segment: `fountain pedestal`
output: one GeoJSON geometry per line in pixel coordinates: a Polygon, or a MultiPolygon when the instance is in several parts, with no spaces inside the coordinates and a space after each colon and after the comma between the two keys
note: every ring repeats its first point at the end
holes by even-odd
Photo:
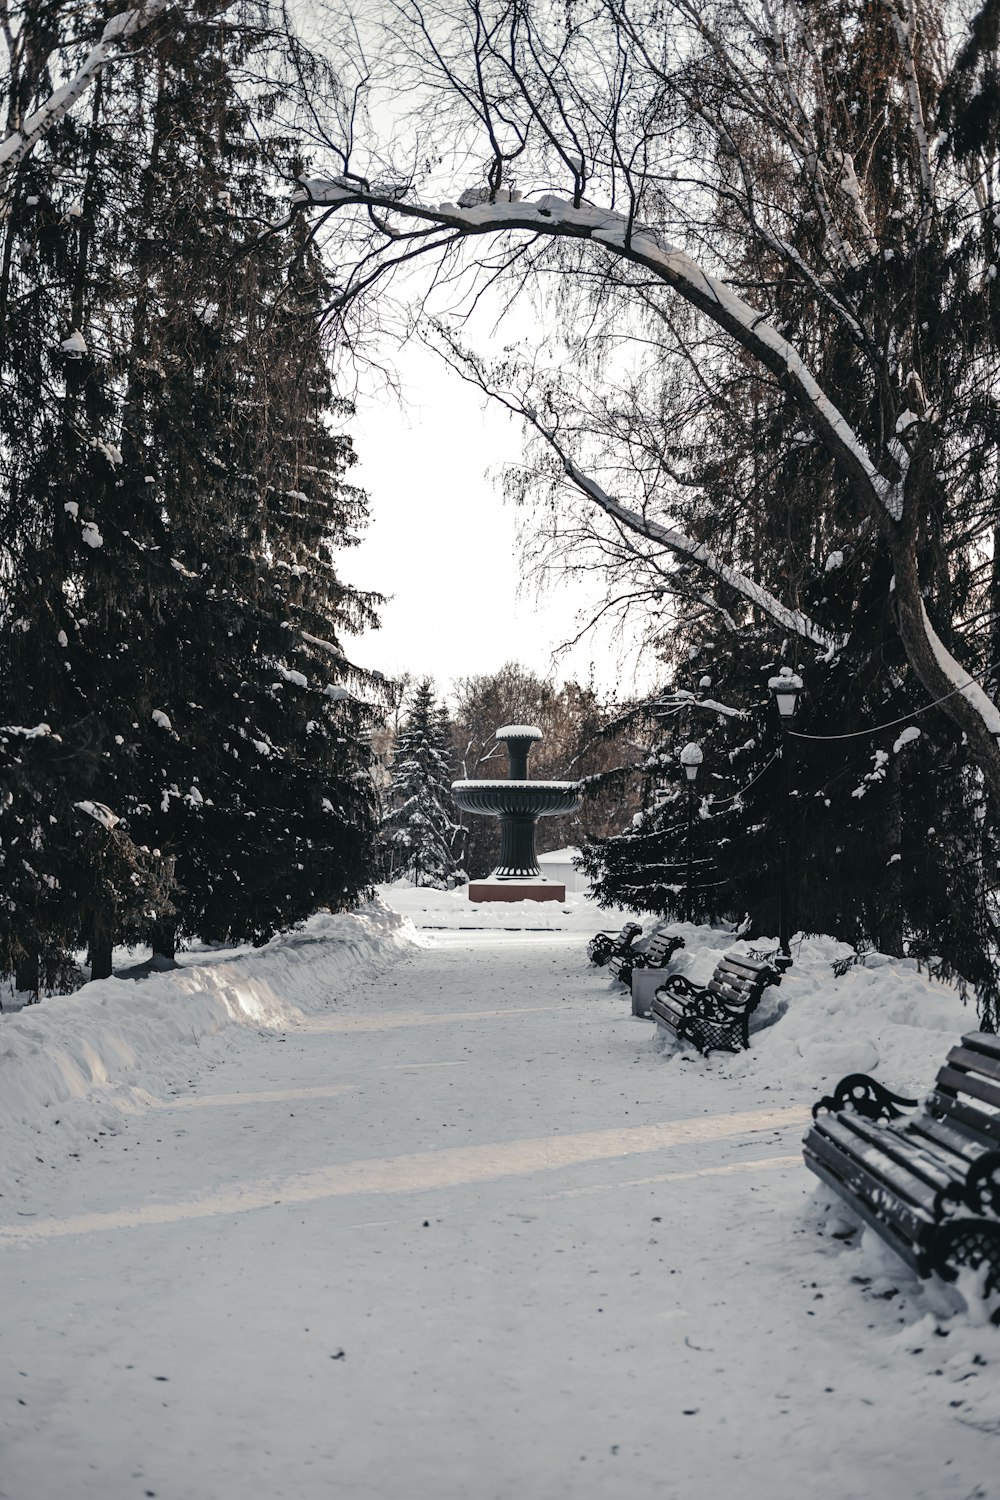
{"type": "Polygon", "coordinates": [[[486,880],[470,882],[469,897],[472,902],[533,900],[540,901],[565,901],[565,885],[546,880],[541,873],[534,850],[534,829],[539,816],[554,816],[575,811],[582,802],[579,782],[536,782],[527,780],[527,758],[532,744],[543,736],[535,726],[509,726],[496,730],[496,739],[507,744],[510,766],[509,781],[458,781],[451,787],[458,807],[475,814],[498,817],[501,827],[501,860],[486,880]]]}
{"type": "Polygon", "coordinates": [[[516,882],[502,883],[491,878],[485,880],[469,882],[469,900],[476,903],[493,901],[514,902],[525,900],[563,902],[566,897],[566,885],[547,881],[543,877],[537,882],[516,882]]]}

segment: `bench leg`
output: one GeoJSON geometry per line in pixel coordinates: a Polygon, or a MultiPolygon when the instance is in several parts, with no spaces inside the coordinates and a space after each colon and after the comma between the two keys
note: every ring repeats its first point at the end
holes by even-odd
{"type": "MultiPolygon", "coordinates": [[[[980,1219],[955,1219],[939,1226],[935,1232],[928,1248],[928,1266],[946,1281],[955,1282],[960,1269],[967,1268],[977,1272],[985,1267],[981,1294],[985,1297],[995,1297],[1000,1291],[1000,1225],[980,1219]]],[[[995,1324],[1000,1324],[1000,1305],[990,1319],[995,1324]]]]}

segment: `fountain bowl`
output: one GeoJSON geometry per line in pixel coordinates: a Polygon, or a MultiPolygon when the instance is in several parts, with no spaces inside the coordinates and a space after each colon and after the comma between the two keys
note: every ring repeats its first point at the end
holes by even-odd
{"type": "Polygon", "coordinates": [[[580,807],[582,799],[578,782],[568,782],[489,780],[462,780],[452,783],[452,794],[457,805],[465,811],[481,815],[500,816],[504,813],[541,816],[564,815],[575,811],[580,807]]]}

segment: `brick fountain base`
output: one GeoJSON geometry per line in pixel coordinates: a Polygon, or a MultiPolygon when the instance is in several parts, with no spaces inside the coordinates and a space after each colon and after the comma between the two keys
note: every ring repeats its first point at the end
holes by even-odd
{"type": "Polygon", "coordinates": [[[566,898],[566,889],[564,884],[532,882],[528,881],[521,883],[507,881],[503,882],[486,880],[469,883],[469,899],[473,902],[515,902],[524,900],[564,902],[566,898]]]}

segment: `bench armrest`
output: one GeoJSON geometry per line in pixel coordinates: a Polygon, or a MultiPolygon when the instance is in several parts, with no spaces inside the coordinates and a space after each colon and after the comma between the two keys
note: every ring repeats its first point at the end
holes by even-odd
{"type": "Polygon", "coordinates": [[[683,974],[668,974],[659,988],[664,989],[680,998],[687,998],[708,993],[701,987],[696,985],[683,974]]]}
{"type": "Polygon", "coordinates": [[[907,1109],[915,1109],[920,1102],[894,1093],[866,1074],[850,1074],[841,1080],[831,1095],[824,1096],[813,1107],[812,1112],[814,1120],[820,1113],[835,1113],[848,1108],[868,1119],[887,1123],[902,1116],[907,1109]]]}

